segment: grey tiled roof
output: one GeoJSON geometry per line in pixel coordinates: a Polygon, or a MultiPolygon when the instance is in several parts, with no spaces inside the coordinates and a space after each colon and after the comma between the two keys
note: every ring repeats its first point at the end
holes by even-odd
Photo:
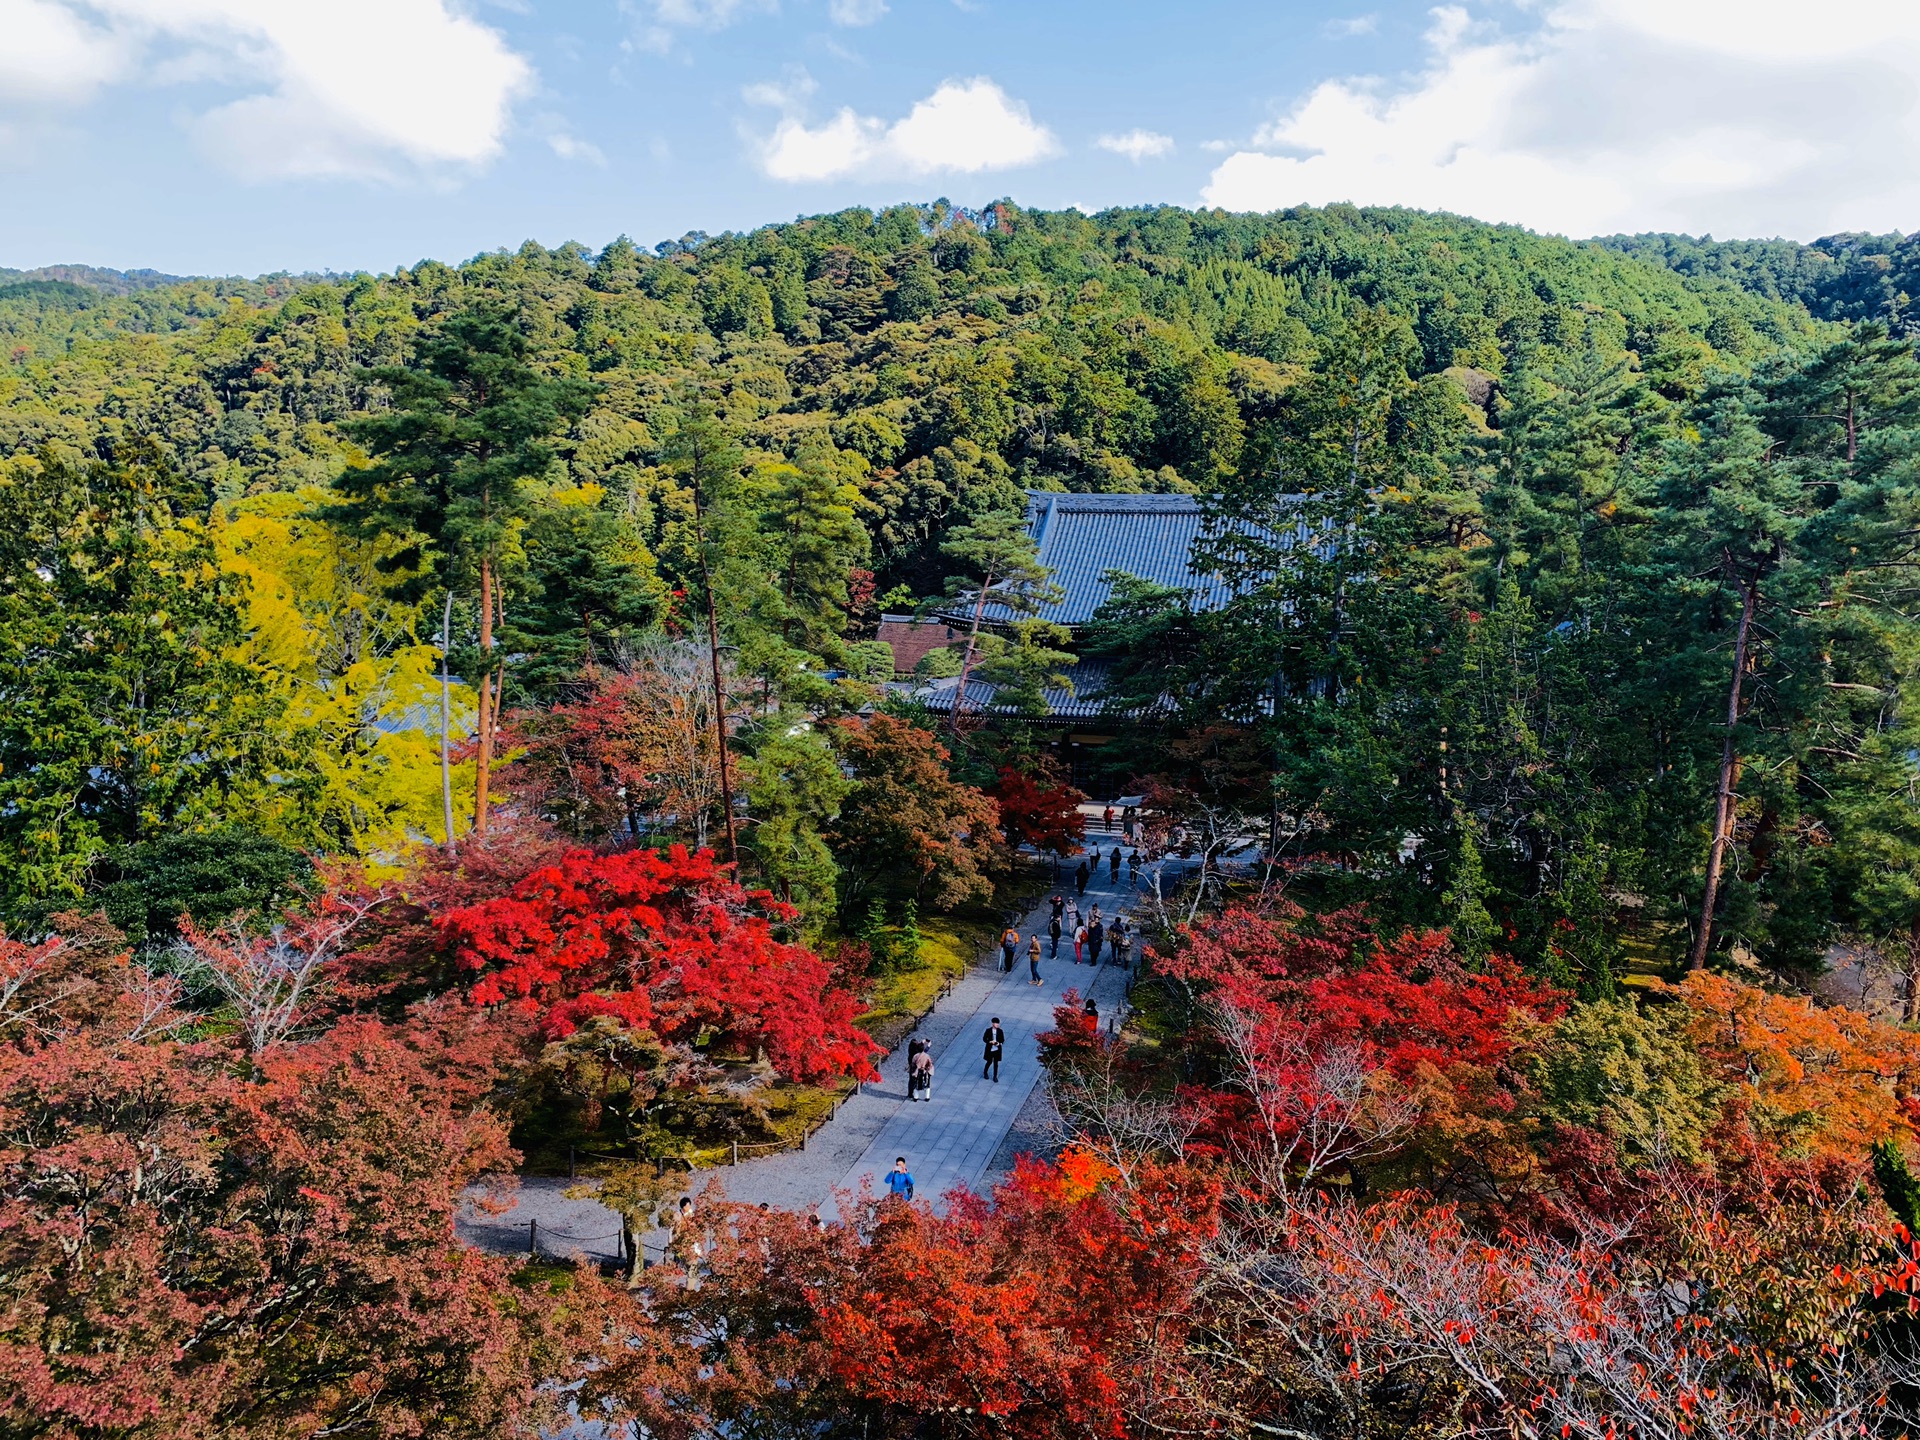
{"type": "MultiPolygon", "coordinates": [[[[1072,690],[1050,687],[1044,691],[1048,721],[1085,720],[1103,717],[1107,666],[1100,661],[1083,660],[1063,671],[1072,681],[1072,690]]],[[[914,692],[914,698],[937,714],[948,714],[953,708],[958,686],[957,677],[929,682],[914,692]]],[[[999,710],[996,701],[996,686],[970,677],[967,688],[966,714],[1013,713],[999,710]]]]}
{"type": "Polygon", "coordinates": [[[1079,494],[1028,492],[1028,527],[1036,541],[1039,558],[1066,593],[1060,602],[1041,613],[1040,618],[1073,628],[1086,624],[1110,594],[1107,571],[1121,571],[1164,586],[1189,591],[1198,609],[1215,609],[1228,599],[1228,586],[1215,574],[1194,570],[1191,561],[1192,544],[1209,531],[1197,497],[1174,494],[1079,494]]]}

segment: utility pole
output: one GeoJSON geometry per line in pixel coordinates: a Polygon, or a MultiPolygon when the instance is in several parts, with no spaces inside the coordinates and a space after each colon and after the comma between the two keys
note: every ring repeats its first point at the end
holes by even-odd
{"type": "Polygon", "coordinates": [[[440,638],[440,680],[441,720],[439,745],[443,807],[444,846],[450,853],[454,848],[455,840],[449,745],[450,715],[450,686],[448,649],[454,596],[450,588],[446,594],[440,638]]]}

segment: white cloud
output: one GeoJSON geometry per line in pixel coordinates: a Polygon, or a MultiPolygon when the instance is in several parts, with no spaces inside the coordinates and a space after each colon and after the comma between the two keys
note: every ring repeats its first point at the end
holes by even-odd
{"type": "Polygon", "coordinates": [[[743,100],[750,104],[794,113],[817,88],[817,83],[803,66],[789,66],[782,80],[756,82],[743,87],[741,93],[743,100]]]}
{"type": "Polygon", "coordinates": [[[1321,25],[1321,34],[1328,38],[1349,38],[1374,34],[1377,30],[1377,16],[1371,13],[1362,15],[1328,20],[1321,25]]]}
{"type": "Polygon", "coordinates": [[[889,7],[886,0],[830,0],[829,15],[835,24],[848,27],[860,27],[876,23],[888,13],[889,7]]]}
{"type": "Polygon", "coordinates": [[[84,103],[109,83],[213,81],[253,92],[195,117],[190,127],[212,157],[246,177],[263,179],[324,175],[390,176],[400,169],[479,166],[499,154],[514,103],[532,84],[532,69],[499,35],[441,0],[283,0],[276,4],[224,0],[0,0],[0,106],[29,108],[84,103]]]}
{"type": "Polygon", "coordinates": [[[564,130],[557,130],[547,135],[547,143],[555,155],[566,160],[579,161],[601,167],[606,165],[606,157],[599,147],[564,130]]]}
{"type": "Polygon", "coordinates": [[[778,8],[778,0],[621,0],[621,12],[638,19],[633,42],[638,48],[661,54],[671,52],[677,32],[690,30],[715,31],[726,28],[745,15],[775,12],[778,8]]]}
{"type": "Polygon", "coordinates": [[[1438,208],[1577,235],[1648,229],[1809,238],[1844,228],[1912,229],[1920,219],[1920,5],[1910,0],[1831,0],[1815,20],[1797,0],[1555,0],[1529,35],[1489,34],[1460,6],[1435,9],[1425,73],[1399,88],[1375,78],[1329,80],[1218,166],[1202,193],[1206,203],[1242,211],[1342,201],[1438,208]]]}
{"type": "Polygon", "coordinates": [[[0,0],[0,92],[0,101],[26,106],[83,102],[103,86],[122,76],[129,63],[128,47],[120,37],[89,22],[66,5],[50,0],[0,0]]]}
{"type": "Polygon", "coordinates": [[[989,78],[945,81],[905,117],[890,124],[845,108],[823,125],[811,127],[795,116],[784,118],[760,150],[761,167],[773,178],[796,182],[828,180],[853,175],[880,177],[1009,168],[1032,163],[1059,153],[1059,145],[1049,130],[1033,120],[1025,104],[1011,99],[989,78]]]}
{"type": "Polygon", "coordinates": [[[1094,143],[1100,148],[1124,156],[1137,163],[1147,158],[1160,158],[1172,153],[1175,147],[1172,137],[1137,128],[1122,134],[1109,134],[1098,137],[1094,143]]]}

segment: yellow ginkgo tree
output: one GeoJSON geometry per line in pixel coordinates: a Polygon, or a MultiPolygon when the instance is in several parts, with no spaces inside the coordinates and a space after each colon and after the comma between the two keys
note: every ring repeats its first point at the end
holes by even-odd
{"type": "MultiPolygon", "coordinates": [[[[444,821],[441,772],[442,682],[438,608],[397,598],[375,570],[386,546],[345,536],[314,513],[327,496],[314,491],[255,495],[218,508],[216,531],[222,567],[248,580],[248,634],[238,656],[286,698],[288,722],[299,734],[309,762],[281,796],[282,813],[258,819],[291,838],[378,859],[419,841],[447,841],[444,821]]],[[[448,686],[448,741],[456,748],[473,732],[477,697],[456,679],[448,686]]],[[[470,813],[474,774],[471,760],[452,766],[456,813],[470,813]]]]}

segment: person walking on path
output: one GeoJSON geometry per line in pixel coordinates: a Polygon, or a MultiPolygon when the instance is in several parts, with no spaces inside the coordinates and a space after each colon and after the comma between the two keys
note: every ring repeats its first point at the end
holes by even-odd
{"type": "Polygon", "coordinates": [[[999,1083],[999,1069],[1005,1046],[1005,1034],[998,1016],[994,1016],[983,1035],[984,1055],[983,1078],[990,1078],[995,1083],[999,1083]]]}
{"type": "Polygon", "coordinates": [[[1136,866],[1138,858],[1138,849],[1127,852],[1126,861],[1127,881],[1130,889],[1136,887],[1136,866]]]}
{"type": "Polygon", "coordinates": [[[1057,958],[1063,929],[1061,915],[1057,910],[1050,920],[1048,929],[1051,940],[1050,958],[1057,958]]]}
{"type": "Polygon", "coordinates": [[[1112,831],[1115,814],[1114,808],[1110,804],[1105,807],[1102,817],[1102,825],[1103,831],[1110,832],[1112,831]]]}
{"type": "Polygon", "coordinates": [[[1084,858],[1079,864],[1075,876],[1075,886],[1077,894],[1084,895],[1089,881],[1089,866],[1084,858]]]}
{"type": "Polygon", "coordinates": [[[931,1050],[929,1045],[910,1059],[911,1082],[909,1090],[909,1099],[918,1098],[930,1103],[934,1066],[931,1050]]]}
{"type": "Polygon", "coordinates": [[[1133,938],[1130,928],[1122,926],[1114,937],[1114,943],[1117,961],[1125,970],[1131,968],[1133,938]]]}
{"type": "Polygon", "coordinates": [[[1061,916],[1067,903],[1058,893],[1050,897],[1050,904],[1052,916],[1057,919],[1061,916]]]}
{"type": "Polygon", "coordinates": [[[1030,984],[1039,986],[1042,982],[1039,966],[1041,955],[1041,946],[1039,937],[1037,933],[1031,939],[1028,951],[1028,956],[1030,968],[1030,984]]]}
{"type": "Polygon", "coordinates": [[[1015,958],[1020,936],[1017,930],[1010,926],[1001,935],[1001,945],[1003,953],[1002,973],[1011,973],[1014,967],[1015,958]]]}
{"type": "Polygon", "coordinates": [[[1069,899],[1065,907],[1066,923],[1066,931],[1070,934],[1080,923],[1080,913],[1077,901],[1069,899]]]}
{"type": "Polygon", "coordinates": [[[904,1156],[898,1156],[895,1162],[894,1169],[887,1174],[885,1179],[891,1198],[910,1203],[914,1197],[914,1179],[907,1166],[907,1162],[904,1156]]]}
{"type": "Polygon", "coordinates": [[[1083,924],[1076,926],[1073,937],[1075,964],[1084,963],[1083,956],[1083,948],[1089,937],[1088,927],[1083,924]]]}
{"type": "Polygon", "coordinates": [[[705,1253],[695,1221],[695,1207],[692,1198],[682,1197],[678,1203],[677,1211],[670,1214],[671,1236],[669,1242],[670,1249],[677,1252],[686,1270],[686,1289],[695,1290],[700,1288],[700,1269],[705,1253]]]}
{"type": "Polygon", "coordinates": [[[1126,943],[1128,922],[1124,914],[1116,917],[1115,923],[1108,935],[1113,962],[1118,965],[1123,963],[1123,949],[1126,943]]]}
{"type": "Polygon", "coordinates": [[[1087,930],[1090,963],[1096,966],[1100,965],[1103,945],[1105,940],[1105,929],[1097,917],[1087,930]]]}
{"type": "Polygon", "coordinates": [[[1121,848],[1117,844],[1111,854],[1109,866],[1110,879],[1113,883],[1117,883],[1119,879],[1122,855],[1121,848]]]}

